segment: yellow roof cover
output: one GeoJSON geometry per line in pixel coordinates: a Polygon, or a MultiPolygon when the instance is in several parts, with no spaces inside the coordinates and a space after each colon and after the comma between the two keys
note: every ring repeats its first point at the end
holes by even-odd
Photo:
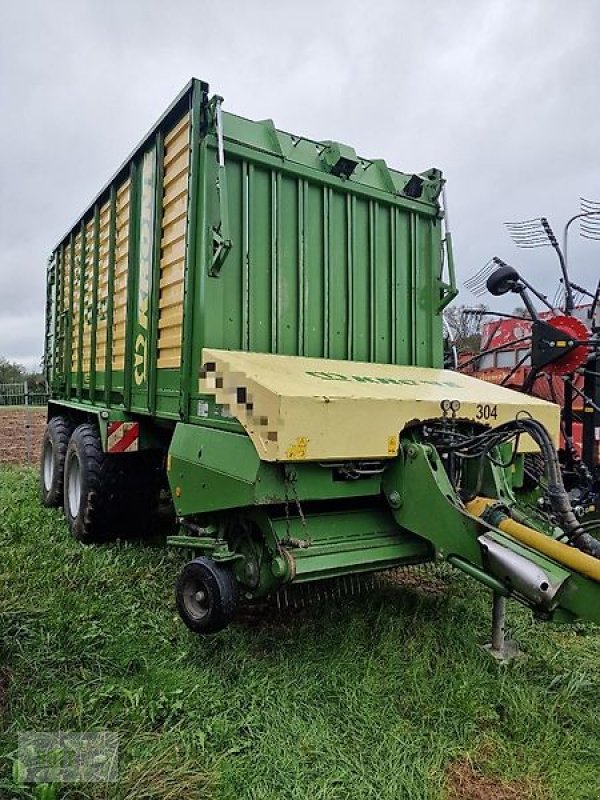
{"type": "MultiPolygon", "coordinates": [[[[544,424],[557,443],[559,432],[559,407],[538,398],[529,396],[455,372],[439,369],[210,349],[203,349],[204,368],[199,391],[212,395],[240,421],[250,436],[261,459],[269,461],[360,459],[380,459],[397,455],[399,433],[411,422],[444,417],[473,420],[493,427],[521,416],[530,416],[544,424]]],[[[530,440],[522,449],[536,449],[530,440]]]]}

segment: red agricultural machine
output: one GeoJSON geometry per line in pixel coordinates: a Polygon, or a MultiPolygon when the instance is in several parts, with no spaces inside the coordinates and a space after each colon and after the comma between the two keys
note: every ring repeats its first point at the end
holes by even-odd
{"type": "MultiPolygon", "coordinates": [[[[560,264],[560,280],[554,297],[551,301],[524,278],[521,272],[497,257],[492,258],[480,271],[464,284],[475,296],[483,296],[486,291],[496,298],[513,292],[519,297],[521,310],[512,314],[490,311],[484,308],[467,309],[462,313],[493,317],[481,326],[481,345],[478,353],[461,353],[457,358],[457,369],[487,381],[508,387],[555,402],[561,407],[561,460],[565,484],[569,488],[572,501],[581,516],[589,517],[589,525],[599,526],[600,494],[600,280],[592,291],[570,280],[567,256],[568,232],[575,220],[580,222],[582,236],[600,241],[600,203],[583,200],[581,211],[567,222],[561,246],[546,218],[506,224],[516,246],[527,248],[547,246],[553,248],[560,264]]],[[[542,479],[534,457],[530,457],[527,467],[529,489],[535,489],[542,479]]]]}

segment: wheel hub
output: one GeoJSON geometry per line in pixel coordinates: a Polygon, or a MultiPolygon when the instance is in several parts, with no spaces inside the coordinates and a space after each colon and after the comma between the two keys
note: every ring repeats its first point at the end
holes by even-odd
{"type": "Polygon", "coordinates": [[[44,487],[47,492],[51,490],[54,478],[54,455],[51,441],[47,441],[44,449],[43,464],[43,475],[44,487]]]}
{"type": "Polygon", "coordinates": [[[201,619],[207,616],[210,610],[210,599],[205,587],[194,581],[188,581],[184,587],[183,596],[186,609],[190,616],[196,619],[201,619]]]}
{"type": "Polygon", "coordinates": [[[78,517],[81,500],[81,471],[78,458],[72,458],[67,475],[68,479],[68,489],[67,493],[69,509],[69,512],[72,518],[78,517]]]}

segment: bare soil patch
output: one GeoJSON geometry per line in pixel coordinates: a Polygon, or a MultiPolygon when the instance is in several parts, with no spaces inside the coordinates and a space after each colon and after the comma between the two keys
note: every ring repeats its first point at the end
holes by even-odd
{"type": "Polygon", "coordinates": [[[481,774],[467,757],[452,762],[447,772],[447,800],[537,800],[546,796],[542,788],[539,784],[526,779],[511,781],[481,774]]]}
{"type": "Polygon", "coordinates": [[[46,408],[42,407],[18,408],[6,408],[0,408],[0,464],[35,464],[39,463],[41,443],[46,421],[46,408]]]}

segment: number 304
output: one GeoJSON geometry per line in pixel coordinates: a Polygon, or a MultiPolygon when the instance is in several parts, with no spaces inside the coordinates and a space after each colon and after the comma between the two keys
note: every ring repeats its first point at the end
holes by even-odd
{"type": "Polygon", "coordinates": [[[497,406],[488,404],[477,404],[476,409],[476,420],[484,420],[497,419],[497,406]]]}

